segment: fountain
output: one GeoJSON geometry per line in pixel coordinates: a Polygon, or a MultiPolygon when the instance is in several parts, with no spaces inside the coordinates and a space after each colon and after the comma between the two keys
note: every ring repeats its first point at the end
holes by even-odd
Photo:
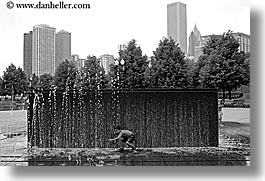
{"type": "Polygon", "coordinates": [[[215,109],[217,102],[216,96],[214,90],[198,90],[194,92],[190,90],[121,90],[117,89],[109,90],[100,90],[66,89],[65,91],[57,90],[41,91],[34,93],[32,104],[33,111],[29,111],[29,136],[32,146],[51,148],[74,147],[91,148],[114,147],[108,144],[108,138],[113,137],[112,132],[114,125],[119,124],[135,132],[139,137],[137,140],[137,145],[143,147],[170,147],[183,146],[187,147],[198,146],[218,146],[218,139],[217,108],[215,109]]]}
{"type": "MultiPolygon", "coordinates": [[[[36,90],[31,93],[29,104],[30,108],[28,119],[29,131],[29,141],[32,146],[36,146],[42,148],[97,148],[116,147],[108,142],[109,138],[113,137],[113,126],[118,125],[131,130],[137,134],[137,146],[150,148],[159,147],[191,147],[218,146],[218,127],[217,90],[213,89],[120,89],[120,75],[118,70],[118,75],[111,79],[112,89],[106,90],[102,90],[99,80],[102,72],[96,73],[96,86],[93,90],[89,87],[76,86],[76,82],[70,90],[70,82],[67,78],[65,90],[60,90],[54,87],[50,90],[36,90]]],[[[86,75],[86,80],[91,83],[90,77],[86,75]]]]}

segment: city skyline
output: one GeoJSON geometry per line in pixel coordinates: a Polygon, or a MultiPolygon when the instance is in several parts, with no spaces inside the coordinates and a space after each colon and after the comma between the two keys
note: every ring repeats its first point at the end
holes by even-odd
{"type": "Polygon", "coordinates": [[[51,75],[55,75],[55,71],[59,64],[65,60],[71,60],[71,33],[63,30],[56,32],[56,27],[51,27],[46,24],[42,24],[33,26],[33,31],[29,31],[29,33],[24,33],[23,59],[23,69],[27,77],[31,77],[34,72],[37,75],[41,75],[45,73],[50,73],[51,75]]]}
{"type": "Polygon", "coordinates": [[[214,3],[208,0],[202,0],[198,2],[193,0],[174,1],[170,0],[163,1],[159,0],[151,3],[147,1],[136,1],[132,2],[124,1],[120,1],[110,2],[102,0],[90,2],[92,9],[86,10],[9,10],[1,3],[0,10],[0,14],[9,20],[1,20],[1,34],[10,35],[2,38],[6,45],[0,45],[4,52],[3,57],[5,61],[1,62],[0,76],[8,65],[12,63],[18,67],[23,67],[23,33],[28,31],[33,26],[37,24],[47,24],[59,30],[64,29],[72,33],[72,54],[78,54],[82,59],[92,54],[98,57],[105,54],[110,54],[118,57],[118,45],[131,40],[135,38],[136,42],[147,56],[152,56],[152,52],[157,48],[159,42],[162,38],[167,36],[167,17],[167,4],[177,2],[181,2],[187,4],[187,34],[189,35],[196,24],[202,35],[215,34],[221,34],[230,30],[234,32],[241,32],[246,34],[250,34],[250,5],[249,1],[215,1],[214,3]],[[17,53],[10,53],[15,49],[17,53]]]}

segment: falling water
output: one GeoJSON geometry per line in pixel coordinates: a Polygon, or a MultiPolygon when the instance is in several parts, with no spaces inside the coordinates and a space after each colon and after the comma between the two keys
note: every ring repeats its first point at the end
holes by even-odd
{"type": "Polygon", "coordinates": [[[53,146],[52,141],[53,143],[53,137],[54,121],[54,115],[55,117],[54,107],[53,107],[55,103],[52,101],[54,101],[53,98],[53,94],[52,90],[49,90],[48,105],[49,106],[48,109],[49,114],[48,112],[49,117],[48,117],[50,124],[49,122],[49,126],[52,128],[48,130],[48,135],[49,139],[48,142],[48,146],[52,148],[53,146]]]}
{"type": "Polygon", "coordinates": [[[53,104],[53,113],[52,111],[53,117],[53,140],[52,140],[53,142],[52,143],[54,147],[57,147],[58,143],[58,120],[57,122],[58,118],[57,103],[56,87],[52,90],[53,104]]]}
{"type": "Polygon", "coordinates": [[[84,92],[81,87],[79,90],[78,88],[78,110],[77,108],[78,116],[78,134],[76,135],[79,135],[79,143],[81,144],[79,144],[82,148],[85,147],[85,134],[84,134],[86,126],[86,122],[84,118],[85,114],[84,103],[84,92]]]}
{"type": "MultiPolygon", "coordinates": [[[[29,139],[32,146],[45,147],[81,147],[92,148],[111,147],[114,145],[108,145],[107,139],[110,138],[113,125],[121,123],[135,130],[137,135],[140,135],[137,141],[137,146],[146,147],[207,146],[214,146],[218,145],[218,127],[217,94],[214,92],[209,92],[202,90],[197,92],[172,90],[168,91],[138,91],[126,92],[126,98],[120,99],[121,95],[116,88],[110,91],[102,91],[98,85],[97,90],[69,90],[69,87],[63,92],[58,92],[54,90],[48,92],[42,91],[35,93],[33,104],[29,124],[29,139]],[[124,118],[121,122],[120,115],[124,118]]],[[[117,80],[112,80],[114,86],[117,80]]]]}
{"type": "MultiPolygon", "coordinates": [[[[103,97],[102,96],[102,91],[100,85],[100,81],[98,78],[97,82],[97,86],[95,98],[96,105],[95,122],[95,146],[96,148],[104,146],[103,145],[103,139],[102,134],[101,134],[104,128],[103,127],[103,122],[102,118],[103,112],[102,107],[103,102],[102,101],[103,97]]],[[[100,74],[101,76],[101,71],[100,74]]]]}
{"type": "Polygon", "coordinates": [[[112,119],[112,124],[114,125],[118,125],[119,123],[119,110],[118,112],[119,106],[119,91],[117,91],[118,89],[118,76],[115,76],[117,77],[111,79],[112,92],[111,93],[111,103],[112,107],[111,105],[112,119]]]}
{"type": "Polygon", "coordinates": [[[46,124],[47,124],[46,121],[43,120],[45,115],[45,104],[43,96],[43,93],[41,92],[38,93],[38,96],[39,100],[38,98],[39,104],[37,105],[41,107],[38,107],[38,122],[37,120],[36,125],[37,132],[39,132],[36,136],[36,140],[40,142],[41,147],[45,147],[45,143],[46,143],[47,136],[45,134],[45,128],[47,127],[46,124]],[[46,138],[44,137],[46,136],[46,138]]]}
{"type": "Polygon", "coordinates": [[[64,143],[65,147],[70,147],[69,142],[69,117],[70,119],[69,112],[69,88],[67,85],[66,90],[63,94],[64,94],[64,98],[62,99],[66,100],[64,102],[63,108],[64,106],[64,123],[65,129],[63,131],[64,136],[63,136],[65,140],[64,140],[65,142],[64,143]]]}

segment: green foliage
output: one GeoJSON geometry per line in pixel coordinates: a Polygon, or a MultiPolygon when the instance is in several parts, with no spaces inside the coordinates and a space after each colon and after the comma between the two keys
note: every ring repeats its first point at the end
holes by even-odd
{"type": "Polygon", "coordinates": [[[249,85],[250,83],[250,53],[247,53],[241,52],[235,56],[237,56],[237,60],[238,59],[242,62],[244,62],[242,66],[242,70],[243,78],[242,85],[249,85]]]}
{"type": "Polygon", "coordinates": [[[3,81],[1,77],[0,78],[0,87],[2,90],[3,81]]]}
{"type": "Polygon", "coordinates": [[[0,95],[3,95],[4,90],[4,86],[2,78],[0,76],[0,95]]]}
{"type": "Polygon", "coordinates": [[[99,61],[96,56],[88,56],[86,62],[85,60],[85,65],[81,72],[79,73],[78,78],[78,85],[81,86],[86,89],[99,89],[106,88],[108,83],[108,79],[106,75],[105,74],[104,68],[100,66],[99,61]]]}
{"type": "Polygon", "coordinates": [[[33,73],[31,78],[29,78],[28,82],[29,80],[29,87],[31,87],[35,89],[38,88],[39,81],[39,77],[35,75],[37,74],[33,73]]]}
{"type": "Polygon", "coordinates": [[[224,91],[227,90],[230,92],[234,89],[238,88],[241,85],[247,82],[246,78],[243,77],[247,75],[247,70],[244,69],[248,67],[246,64],[246,55],[242,52],[238,52],[239,43],[234,37],[231,31],[229,31],[222,35],[215,35],[210,38],[203,49],[203,54],[201,55],[197,64],[197,74],[199,71],[199,76],[202,87],[216,88],[220,89],[224,91]]]}
{"type": "Polygon", "coordinates": [[[196,65],[194,61],[195,60],[186,59],[187,67],[187,79],[188,83],[187,84],[187,88],[195,88],[196,86],[196,80],[195,82],[196,76],[195,77],[196,73],[196,65]]]}
{"type": "Polygon", "coordinates": [[[24,94],[24,93],[27,89],[27,80],[26,75],[20,67],[16,68],[16,66],[12,64],[8,66],[4,72],[2,83],[3,93],[5,95],[12,95],[12,91],[14,94],[14,95],[19,94],[24,94]]]}
{"type": "Polygon", "coordinates": [[[58,89],[66,89],[66,87],[70,88],[70,89],[74,87],[76,80],[77,73],[77,69],[74,63],[74,62],[66,60],[64,62],[60,63],[58,68],[56,70],[54,78],[54,82],[55,86],[57,86],[58,89]]]}
{"type": "Polygon", "coordinates": [[[197,59],[199,60],[195,63],[194,68],[192,79],[192,83],[193,87],[198,88],[202,87],[201,86],[201,82],[202,82],[200,77],[200,73],[201,74],[203,70],[202,69],[206,64],[207,58],[206,60],[207,55],[203,54],[197,59]]]}
{"type": "Polygon", "coordinates": [[[38,88],[45,90],[45,89],[48,90],[46,89],[51,89],[53,85],[53,77],[49,74],[42,74],[39,79],[38,88]]]}
{"type": "Polygon", "coordinates": [[[146,87],[145,78],[146,80],[145,73],[146,69],[148,69],[148,66],[147,57],[142,55],[142,51],[140,47],[140,46],[137,45],[135,40],[133,38],[128,44],[127,48],[124,50],[120,50],[119,53],[119,57],[116,61],[120,62],[119,63],[119,64],[113,67],[113,74],[112,72],[113,77],[112,78],[118,83],[120,88],[142,88],[146,87]],[[121,65],[122,60],[124,61],[124,65],[121,65]]]}
{"type": "Polygon", "coordinates": [[[183,53],[179,47],[172,38],[169,39],[165,38],[159,42],[158,48],[154,52],[154,56],[152,62],[152,72],[151,70],[152,78],[152,87],[173,88],[183,88],[188,87],[190,78],[188,69],[191,64],[189,66],[189,63],[185,57],[184,51],[183,53]]]}

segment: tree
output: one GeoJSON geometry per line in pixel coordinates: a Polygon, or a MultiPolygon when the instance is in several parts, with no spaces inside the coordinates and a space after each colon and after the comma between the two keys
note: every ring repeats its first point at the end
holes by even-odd
{"type": "Polygon", "coordinates": [[[229,93],[229,97],[231,100],[231,91],[237,88],[244,83],[244,74],[245,58],[241,52],[238,52],[239,43],[234,37],[232,31],[228,31],[222,35],[215,35],[210,38],[206,43],[206,44],[203,48],[203,53],[200,58],[204,65],[200,69],[200,76],[202,87],[217,88],[223,91],[223,96],[224,96],[226,89],[229,93]]]}
{"type": "Polygon", "coordinates": [[[28,81],[29,81],[29,87],[32,87],[34,89],[38,88],[39,81],[39,77],[35,75],[37,74],[33,73],[32,76],[33,77],[30,77],[28,81]]]}
{"type": "Polygon", "coordinates": [[[237,59],[241,59],[241,62],[244,62],[242,66],[242,72],[243,78],[242,85],[249,85],[250,83],[250,53],[239,52],[241,53],[237,54],[237,59]]]}
{"type": "Polygon", "coordinates": [[[0,95],[3,95],[4,88],[3,87],[3,81],[1,77],[0,78],[0,88],[1,92],[0,90],[0,95]]]}
{"type": "Polygon", "coordinates": [[[58,89],[66,89],[66,87],[69,87],[70,89],[74,87],[76,80],[77,72],[77,68],[74,63],[74,62],[66,60],[61,63],[60,63],[58,68],[56,70],[54,78],[54,84],[56,85],[58,89]]]}
{"type": "Polygon", "coordinates": [[[196,86],[196,64],[194,60],[192,59],[188,59],[187,57],[186,61],[187,65],[187,79],[188,83],[187,84],[187,88],[195,88],[196,86]]]}
{"type": "Polygon", "coordinates": [[[102,89],[107,87],[108,81],[107,77],[105,74],[104,68],[100,66],[99,62],[96,56],[88,56],[86,62],[85,60],[85,65],[80,75],[79,74],[79,79],[78,81],[81,86],[86,89],[102,89]]]}
{"type": "Polygon", "coordinates": [[[200,75],[202,73],[201,70],[202,72],[202,67],[204,67],[206,63],[206,57],[208,57],[204,54],[203,54],[197,59],[199,60],[195,63],[194,68],[193,74],[192,77],[192,83],[193,87],[200,87],[202,86],[201,82],[202,82],[200,75]]]}
{"type": "Polygon", "coordinates": [[[179,46],[175,42],[172,38],[169,39],[165,38],[164,39],[160,41],[158,47],[154,52],[153,62],[152,69],[152,80],[153,78],[152,85],[153,87],[172,88],[184,88],[188,87],[190,77],[187,75],[189,75],[188,68],[188,62],[185,56],[184,52],[181,51],[179,46]]]}
{"type": "Polygon", "coordinates": [[[39,79],[39,81],[37,85],[38,88],[45,90],[51,89],[53,85],[53,78],[50,74],[44,73],[46,74],[42,74],[39,79]]]}
{"type": "Polygon", "coordinates": [[[143,56],[142,53],[140,46],[137,46],[136,42],[133,38],[128,44],[127,48],[124,50],[120,50],[119,53],[119,57],[116,61],[120,62],[119,63],[118,65],[114,66],[113,71],[113,79],[116,80],[121,88],[142,88],[146,87],[145,80],[145,72],[148,68],[147,56],[143,56]],[[124,65],[122,65],[122,61],[124,61],[124,65]]]}
{"type": "Polygon", "coordinates": [[[6,71],[4,71],[3,80],[2,86],[4,90],[3,93],[5,95],[12,95],[23,94],[24,96],[24,93],[27,89],[27,80],[26,75],[22,69],[20,67],[16,68],[16,66],[12,64],[6,68],[6,71]]]}

